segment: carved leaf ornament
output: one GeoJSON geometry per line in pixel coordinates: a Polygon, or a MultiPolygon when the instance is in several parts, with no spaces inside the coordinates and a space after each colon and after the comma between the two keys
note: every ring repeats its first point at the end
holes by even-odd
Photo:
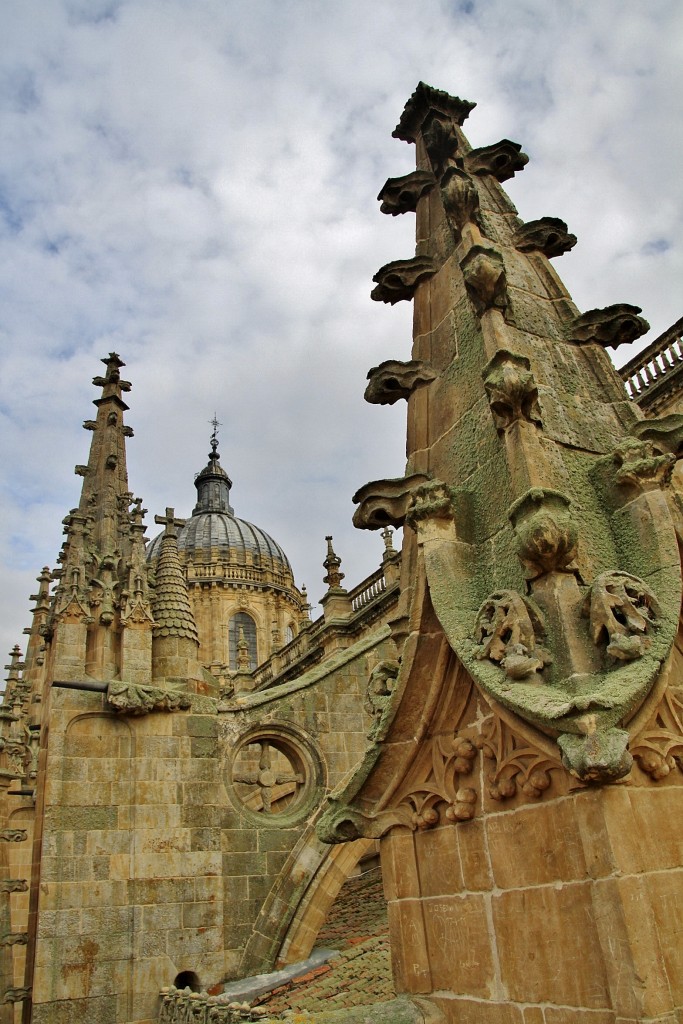
{"type": "Polygon", "coordinates": [[[591,634],[594,644],[606,643],[606,655],[614,661],[631,661],[642,656],[649,648],[651,641],[649,634],[654,629],[659,611],[659,605],[652,591],[638,578],[627,573],[609,572],[598,577],[584,603],[584,614],[589,617],[591,634]]]}
{"type": "Polygon", "coordinates": [[[542,671],[552,660],[547,651],[537,645],[537,635],[542,635],[543,628],[539,614],[518,594],[511,590],[496,592],[485,601],[478,613],[475,628],[475,640],[479,645],[475,655],[479,659],[487,658],[501,666],[510,679],[521,679],[542,671]]]}

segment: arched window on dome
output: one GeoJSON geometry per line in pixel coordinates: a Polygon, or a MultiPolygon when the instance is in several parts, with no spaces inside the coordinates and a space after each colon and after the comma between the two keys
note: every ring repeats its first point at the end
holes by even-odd
{"type": "Polygon", "coordinates": [[[285,643],[287,644],[292,642],[296,634],[294,623],[290,622],[286,627],[285,634],[285,643]]]}
{"type": "Polygon", "coordinates": [[[231,669],[236,670],[238,666],[238,644],[242,638],[246,642],[249,661],[248,669],[254,669],[257,665],[257,645],[256,624],[253,618],[245,612],[239,612],[230,619],[229,626],[229,664],[231,669]]]}

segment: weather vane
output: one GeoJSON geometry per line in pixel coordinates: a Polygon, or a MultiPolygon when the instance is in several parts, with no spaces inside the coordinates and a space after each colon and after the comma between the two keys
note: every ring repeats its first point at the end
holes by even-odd
{"type": "Polygon", "coordinates": [[[211,444],[213,452],[215,453],[217,449],[218,444],[217,435],[217,431],[218,427],[222,425],[217,419],[216,411],[214,412],[214,416],[209,422],[213,427],[213,431],[211,437],[211,444]]]}

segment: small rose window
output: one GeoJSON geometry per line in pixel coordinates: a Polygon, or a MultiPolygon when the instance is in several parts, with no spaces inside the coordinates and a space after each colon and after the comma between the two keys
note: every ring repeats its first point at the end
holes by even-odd
{"type": "Polygon", "coordinates": [[[286,725],[251,730],[239,743],[233,756],[231,770],[232,791],[243,809],[258,818],[262,825],[268,818],[271,824],[284,823],[307,813],[319,794],[323,779],[322,760],[308,738],[286,725]]]}

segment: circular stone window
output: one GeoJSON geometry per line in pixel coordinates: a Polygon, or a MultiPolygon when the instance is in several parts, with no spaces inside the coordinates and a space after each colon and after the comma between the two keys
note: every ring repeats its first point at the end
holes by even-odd
{"type": "Polygon", "coordinates": [[[231,768],[231,789],[241,808],[256,818],[260,824],[290,824],[306,814],[321,795],[324,776],[322,759],[308,738],[289,725],[270,723],[250,730],[238,743],[233,754],[231,768]]]}

